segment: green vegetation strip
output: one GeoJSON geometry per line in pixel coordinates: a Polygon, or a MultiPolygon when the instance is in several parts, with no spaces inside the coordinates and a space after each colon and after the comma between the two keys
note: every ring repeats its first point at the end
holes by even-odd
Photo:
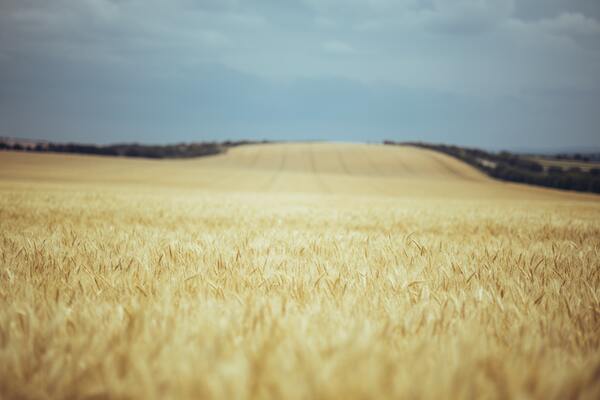
{"type": "Polygon", "coordinates": [[[189,158],[213,155],[223,153],[230,147],[248,144],[264,143],[265,141],[260,142],[248,141],[205,142],[193,143],[186,143],[163,145],[144,145],[135,143],[127,144],[96,145],[90,144],[37,142],[11,140],[0,141],[0,150],[69,153],[114,156],[119,156],[149,158],[159,159],[168,158],[189,158]]]}
{"type": "Polygon", "coordinates": [[[591,168],[585,171],[578,167],[565,169],[555,165],[546,168],[540,163],[525,156],[508,152],[491,153],[478,149],[440,144],[432,144],[417,142],[402,142],[384,141],[385,145],[408,145],[438,151],[454,157],[480,170],[491,177],[506,181],[529,184],[553,188],[586,192],[600,193],[600,168],[591,168]]]}

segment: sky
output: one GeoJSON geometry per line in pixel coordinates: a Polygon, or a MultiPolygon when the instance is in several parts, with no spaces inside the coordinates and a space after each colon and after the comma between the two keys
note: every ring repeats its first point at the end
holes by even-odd
{"type": "Polygon", "coordinates": [[[385,140],[447,143],[495,149],[600,148],[600,0],[273,0],[251,1],[233,0],[1,0],[0,5],[0,136],[91,143],[137,142],[158,143],[245,139],[358,141],[375,142],[385,140]]]}

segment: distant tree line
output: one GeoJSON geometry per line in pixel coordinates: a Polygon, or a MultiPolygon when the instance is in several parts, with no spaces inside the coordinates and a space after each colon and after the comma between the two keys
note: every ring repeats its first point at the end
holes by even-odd
{"type": "Polygon", "coordinates": [[[186,158],[199,157],[219,154],[225,152],[227,148],[246,144],[259,143],[264,143],[265,141],[258,142],[250,141],[201,142],[197,143],[185,143],[165,145],[144,145],[135,143],[125,144],[100,145],[69,143],[29,143],[15,141],[11,142],[2,140],[0,143],[0,150],[43,152],[72,153],[111,156],[117,156],[136,157],[160,159],[165,158],[186,158]]]}
{"type": "Polygon", "coordinates": [[[600,162],[600,153],[580,154],[582,153],[557,153],[559,154],[545,155],[534,155],[537,157],[550,160],[568,161],[589,162],[600,162]]]}
{"type": "Polygon", "coordinates": [[[565,169],[558,166],[551,166],[545,169],[540,163],[509,152],[490,153],[479,149],[461,147],[449,145],[408,142],[404,143],[389,141],[383,141],[388,145],[409,145],[438,151],[459,159],[475,167],[490,176],[502,180],[576,191],[600,193],[600,169],[594,167],[588,171],[584,171],[577,167],[565,169]]]}

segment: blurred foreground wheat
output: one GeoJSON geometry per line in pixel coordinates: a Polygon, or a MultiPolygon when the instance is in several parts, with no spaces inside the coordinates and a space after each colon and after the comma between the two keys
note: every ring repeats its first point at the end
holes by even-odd
{"type": "Polygon", "coordinates": [[[148,192],[124,190],[101,191],[91,187],[50,185],[0,187],[0,395],[4,398],[348,398],[509,398],[599,398],[600,392],[600,209],[597,203],[411,200],[291,194],[206,194],[173,190],[148,192]]]}

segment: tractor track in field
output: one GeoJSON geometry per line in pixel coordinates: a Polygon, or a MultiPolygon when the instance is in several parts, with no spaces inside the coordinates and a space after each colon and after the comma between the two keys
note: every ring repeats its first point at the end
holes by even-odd
{"type": "MultiPolygon", "coordinates": [[[[373,161],[369,156],[365,148],[362,148],[361,154],[363,158],[367,161],[367,164],[376,177],[385,177],[386,175],[373,161]]],[[[368,182],[370,186],[378,192],[382,194],[389,194],[386,188],[381,187],[370,179],[369,178],[368,182]]]]}
{"type": "Polygon", "coordinates": [[[409,166],[409,164],[405,162],[404,158],[401,156],[396,157],[396,159],[398,162],[398,163],[402,169],[404,171],[410,175],[411,175],[415,174],[415,170],[409,166]]]}
{"type": "MultiPolygon", "coordinates": [[[[243,174],[244,169],[240,168],[232,168],[225,170],[230,172],[224,177],[217,176],[209,181],[206,185],[206,187],[214,187],[213,185],[216,183],[221,183],[219,184],[230,182],[235,180],[235,179],[243,174]]],[[[257,146],[249,165],[245,168],[250,169],[255,167],[257,163],[261,156],[262,150],[259,146],[257,146]]]]}
{"type": "Polygon", "coordinates": [[[434,153],[430,153],[430,158],[438,165],[449,171],[452,174],[464,180],[474,182],[481,182],[477,179],[468,175],[452,166],[448,161],[443,159],[440,155],[434,153]]]}
{"type": "MultiPolygon", "coordinates": [[[[347,176],[353,178],[361,178],[360,174],[356,174],[350,171],[342,153],[339,149],[335,152],[337,153],[338,160],[342,168],[342,169],[347,176]]],[[[374,192],[382,194],[382,193],[381,189],[377,186],[373,184],[373,182],[366,178],[367,186],[371,188],[374,192]]]]}
{"type": "Polygon", "coordinates": [[[308,150],[309,156],[310,166],[312,173],[312,175],[316,181],[318,186],[321,188],[323,192],[327,193],[331,193],[331,189],[327,186],[323,180],[321,173],[317,171],[315,158],[314,153],[313,144],[311,143],[308,150]]]}
{"type": "Polygon", "coordinates": [[[285,147],[281,151],[281,155],[280,162],[277,168],[262,188],[262,191],[269,192],[274,191],[275,183],[280,176],[283,171],[284,171],[286,162],[287,155],[287,151],[285,147]]]}
{"type": "Polygon", "coordinates": [[[342,170],[346,175],[351,176],[352,174],[348,168],[348,167],[343,158],[341,151],[338,148],[336,151],[337,158],[342,170]]]}

